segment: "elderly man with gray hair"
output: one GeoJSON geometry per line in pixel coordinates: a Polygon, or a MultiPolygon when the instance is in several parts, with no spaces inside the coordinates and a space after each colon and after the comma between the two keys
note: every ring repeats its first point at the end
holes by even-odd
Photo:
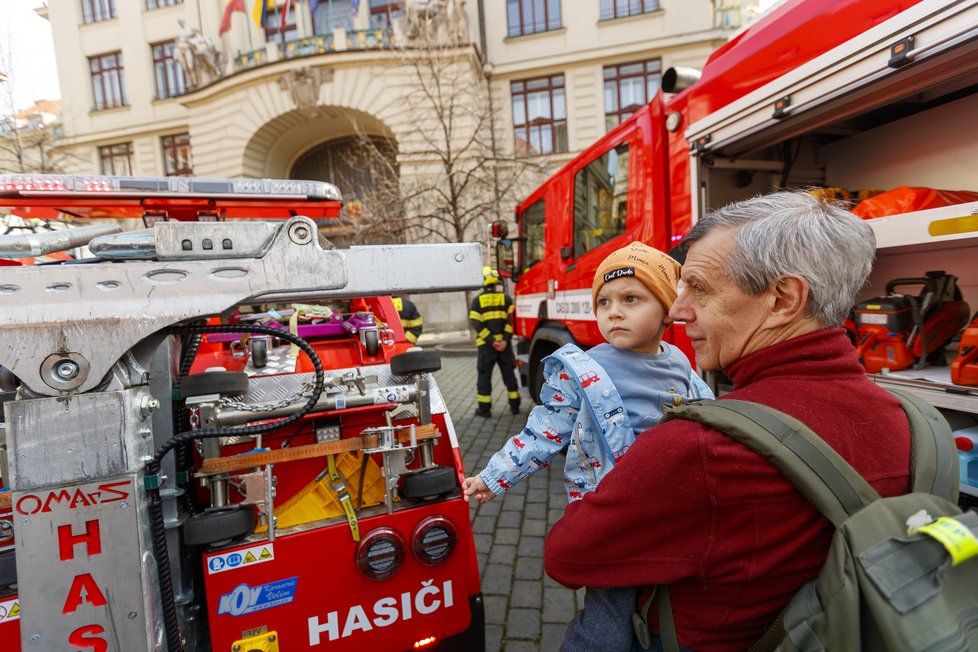
{"type": "MultiPolygon", "coordinates": [[[[776,408],[803,422],[842,456],[884,497],[909,491],[910,427],[898,400],[868,380],[841,323],[872,268],[876,242],[869,226],[846,210],[802,192],[780,192],[732,204],[708,214],[684,239],[685,258],[678,297],[668,316],[685,324],[701,370],[724,370],[735,389],[723,397],[757,402],[776,408]]],[[[766,630],[797,590],[817,575],[826,557],[834,527],[765,459],[712,427],[673,419],[643,433],[595,492],[570,505],[546,538],[545,563],[548,574],[566,586],[614,587],[668,585],[679,642],[683,648],[704,652],[748,649],[766,630]]],[[[653,632],[658,631],[654,607],[650,616],[653,632]]],[[[653,650],[662,642],[654,636],[653,650]]]]}

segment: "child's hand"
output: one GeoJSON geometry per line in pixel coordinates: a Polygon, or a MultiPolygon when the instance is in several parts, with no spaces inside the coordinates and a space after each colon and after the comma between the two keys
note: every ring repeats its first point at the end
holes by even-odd
{"type": "Polygon", "coordinates": [[[462,486],[463,497],[467,502],[472,496],[479,504],[485,504],[493,499],[495,495],[486,485],[479,475],[467,478],[463,481],[462,486]]]}

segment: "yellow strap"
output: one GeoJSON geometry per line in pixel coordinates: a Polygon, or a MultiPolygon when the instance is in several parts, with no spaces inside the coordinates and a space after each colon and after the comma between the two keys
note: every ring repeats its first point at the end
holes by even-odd
{"type": "Polygon", "coordinates": [[[353,540],[357,542],[360,540],[359,526],[355,510],[353,506],[351,498],[346,490],[345,480],[336,467],[334,455],[330,454],[328,457],[328,469],[331,487],[336,494],[345,513],[350,527],[353,540]]]}
{"type": "Polygon", "coordinates": [[[922,532],[932,537],[941,543],[947,550],[952,557],[952,567],[977,555],[978,555],[978,540],[968,527],[951,517],[939,517],[933,522],[916,529],[916,532],[922,532]]]}

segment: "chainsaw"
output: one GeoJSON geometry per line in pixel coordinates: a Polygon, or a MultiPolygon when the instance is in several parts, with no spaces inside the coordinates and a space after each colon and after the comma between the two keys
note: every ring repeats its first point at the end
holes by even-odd
{"type": "Polygon", "coordinates": [[[970,308],[962,299],[956,277],[941,271],[929,271],[924,277],[893,279],[886,284],[886,296],[870,299],[857,304],[853,310],[856,330],[856,349],[867,372],[893,371],[911,368],[921,369],[928,364],[939,366],[945,365],[943,348],[969,320],[970,308]],[[895,292],[897,287],[920,286],[920,293],[916,295],[895,292]]]}
{"type": "Polygon", "coordinates": [[[958,353],[951,366],[951,383],[959,385],[978,386],[978,314],[976,314],[964,330],[961,337],[958,353]]]}

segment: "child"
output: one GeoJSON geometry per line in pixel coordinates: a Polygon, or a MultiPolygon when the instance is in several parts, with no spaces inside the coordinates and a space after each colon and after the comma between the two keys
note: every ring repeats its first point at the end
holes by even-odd
{"type": "MultiPolygon", "coordinates": [[[[534,407],[523,430],[496,453],[482,472],[463,481],[463,495],[484,504],[549,463],[559,452],[566,451],[564,481],[569,501],[579,500],[584,494],[595,490],[600,479],[615,465],[639,433],[657,424],[664,411],[691,398],[713,398],[713,394],[693,370],[682,351],[661,340],[667,324],[667,314],[676,296],[680,265],[668,256],[638,241],[610,254],[597,269],[592,288],[592,302],[600,332],[606,341],[585,352],[569,343],[544,360],[545,383],[541,390],[542,405],[534,407]]],[[[637,589],[587,589],[584,610],[569,624],[562,649],[629,649],[632,641],[631,615],[635,608],[637,589]]],[[[601,554],[598,550],[581,554],[601,554]]]]}

